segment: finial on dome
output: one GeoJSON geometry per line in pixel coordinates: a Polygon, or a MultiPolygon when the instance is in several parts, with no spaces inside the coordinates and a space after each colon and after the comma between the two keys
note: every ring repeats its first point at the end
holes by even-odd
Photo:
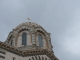
{"type": "Polygon", "coordinates": [[[27,18],[28,20],[29,23],[30,18],[27,18]]]}

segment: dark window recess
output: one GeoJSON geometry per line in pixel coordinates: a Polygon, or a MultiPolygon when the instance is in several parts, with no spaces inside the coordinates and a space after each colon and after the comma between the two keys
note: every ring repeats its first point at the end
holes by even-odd
{"type": "Polygon", "coordinates": [[[41,60],[40,56],[38,56],[39,58],[39,60],[41,60]]]}
{"type": "Polygon", "coordinates": [[[13,57],[13,60],[17,59],[14,57],[13,57]]]}
{"type": "Polygon", "coordinates": [[[25,46],[28,44],[26,43],[27,41],[27,35],[28,34],[24,33],[22,35],[22,45],[25,46]]]}
{"type": "Polygon", "coordinates": [[[39,33],[38,37],[39,45],[41,47],[43,47],[43,39],[41,35],[39,33]]]}
{"type": "Polygon", "coordinates": [[[47,58],[44,59],[47,60],[47,58]]]}
{"type": "Polygon", "coordinates": [[[0,52],[0,53],[5,54],[7,54],[5,52],[1,51],[0,52]]]}
{"type": "Polygon", "coordinates": [[[11,40],[11,47],[13,44],[13,40],[11,40]]]}
{"type": "Polygon", "coordinates": [[[33,60],[35,60],[33,56],[32,59],[33,60]]]}
{"type": "Polygon", "coordinates": [[[44,57],[42,57],[42,60],[44,60],[44,57]]]}
{"type": "Polygon", "coordinates": [[[0,55],[0,59],[1,58],[5,59],[5,57],[0,55]]]}

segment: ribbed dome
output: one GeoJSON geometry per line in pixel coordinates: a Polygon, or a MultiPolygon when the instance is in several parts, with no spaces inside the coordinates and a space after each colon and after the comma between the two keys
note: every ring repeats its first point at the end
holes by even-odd
{"type": "Polygon", "coordinates": [[[50,35],[47,31],[46,33],[46,29],[45,31],[44,28],[43,28],[39,25],[37,23],[31,22],[26,22],[24,23],[23,23],[19,25],[15,28],[14,28],[12,32],[10,32],[6,41],[6,43],[12,46],[16,47],[21,50],[22,48],[22,50],[26,50],[39,49],[46,49],[50,51],[52,51],[52,45],[48,43],[50,43],[50,35]]]}

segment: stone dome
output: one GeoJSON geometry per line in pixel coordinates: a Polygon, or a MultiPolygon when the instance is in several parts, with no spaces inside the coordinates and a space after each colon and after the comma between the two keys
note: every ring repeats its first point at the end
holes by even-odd
{"type": "Polygon", "coordinates": [[[19,25],[18,25],[15,29],[21,28],[19,27],[24,26],[36,27],[42,27],[38,24],[33,22],[25,22],[19,25]]]}
{"type": "Polygon", "coordinates": [[[52,39],[50,37],[50,33],[46,32],[46,30],[44,30],[41,26],[36,23],[32,22],[26,22],[24,23],[23,23],[19,25],[15,28],[14,27],[13,31],[10,32],[6,41],[6,43],[12,46],[19,48],[21,51],[21,49],[25,50],[32,49],[49,49],[47,50],[52,51],[52,47],[50,39],[52,39]],[[24,37],[24,35],[25,35],[25,36],[24,37]],[[24,40],[25,40],[25,41],[24,42],[24,40]]]}

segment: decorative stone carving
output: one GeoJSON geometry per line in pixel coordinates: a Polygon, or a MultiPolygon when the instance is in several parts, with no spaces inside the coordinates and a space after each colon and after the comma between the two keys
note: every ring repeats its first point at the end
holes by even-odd
{"type": "Polygon", "coordinates": [[[31,59],[36,60],[42,60],[40,59],[45,60],[58,60],[55,56],[53,52],[51,42],[50,33],[46,32],[41,26],[35,23],[31,22],[25,22],[27,23],[23,23],[19,25],[14,29],[12,29],[14,30],[10,32],[6,41],[4,42],[6,43],[0,42],[0,47],[5,50],[6,50],[5,55],[5,60],[10,60],[14,57],[16,57],[17,60],[27,60],[25,59],[30,60],[30,59],[33,60],[31,59]],[[24,32],[26,35],[23,35],[24,32]],[[43,44],[42,46],[40,45],[43,44]],[[25,42],[25,46],[24,44],[25,42]]]}
{"type": "Polygon", "coordinates": [[[43,38],[43,47],[40,48],[42,49],[49,49],[50,50],[51,47],[52,49],[52,47],[49,45],[52,45],[48,43],[50,42],[48,41],[50,37],[50,34],[45,31],[41,26],[35,23],[31,22],[25,22],[27,23],[23,23],[19,25],[14,29],[13,29],[12,33],[11,31],[10,33],[7,40],[8,42],[8,40],[13,39],[14,43],[13,41],[13,46],[16,47],[22,47],[22,33],[26,33],[27,35],[27,43],[26,47],[28,50],[27,46],[29,46],[27,45],[34,46],[36,47],[34,48],[39,47],[38,34],[41,34],[43,38]],[[11,37],[12,35],[12,38],[11,37]],[[49,48],[47,47],[50,47],[49,48]]]}

